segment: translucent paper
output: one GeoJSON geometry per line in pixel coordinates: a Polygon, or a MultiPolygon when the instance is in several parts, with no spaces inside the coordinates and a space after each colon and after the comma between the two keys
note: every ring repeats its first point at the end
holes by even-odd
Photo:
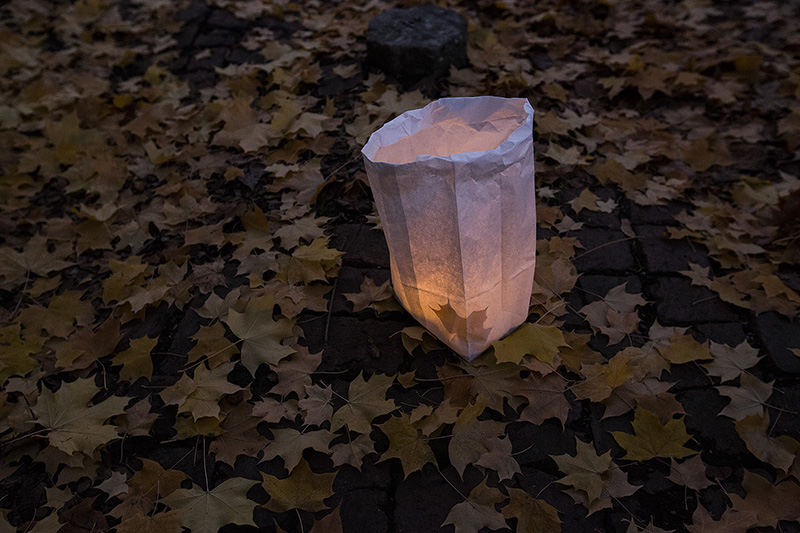
{"type": "Polygon", "coordinates": [[[423,326],[469,361],[526,319],[534,275],[536,234],[533,143],[532,138],[533,110],[527,100],[487,97],[442,98],[421,109],[409,111],[390,121],[373,133],[362,151],[369,180],[389,248],[392,286],[398,300],[423,326]]]}

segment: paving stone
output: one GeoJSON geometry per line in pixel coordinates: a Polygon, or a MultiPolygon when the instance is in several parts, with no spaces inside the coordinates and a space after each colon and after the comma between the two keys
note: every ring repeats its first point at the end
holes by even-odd
{"type": "Polygon", "coordinates": [[[520,465],[530,466],[552,475],[557,473],[557,465],[550,457],[550,455],[568,452],[575,454],[575,435],[570,429],[564,429],[559,421],[549,419],[538,425],[527,422],[513,422],[507,426],[507,434],[512,444],[512,452],[520,465]]]}
{"type": "Polygon", "coordinates": [[[220,28],[229,30],[240,31],[248,29],[250,27],[250,23],[246,20],[241,19],[237,17],[230,12],[223,9],[213,9],[206,22],[209,27],[216,28],[220,28]]]}
{"type": "Polygon", "coordinates": [[[343,531],[352,532],[360,531],[381,533],[390,531],[390,521],[384,509],[388,508],[390,500],[388,493],[372,489],[359,489],[342,494],[340,513],[343,531]]]}
{"type": "Polygon", "coordinates": [[[800,319],[791,320],[775,312],[757,314],[756,323],[758,334],[767,351],[768,356],[779,370],[792,374],[800,374],[800,357],[791,352],[791,348],[800,349],[800,319]]]}
{"type": "Polygon", "coordinates": [[[201,49],[205,48],[228,47],[232,46],[238,43],[241,38],[241,34],[235,31],[226,29],[212,29],[209,31],[201,31],[197,36],[193,44],[193,48],[201,49]]]}
{"type": "Polygon", "coordinates": [[[385,461],[375,464],[378,459],[377,454],[366,456],[360,471],[351,465],[344,465],[338,469],[338,473],[334,483],[334,489],[335,493],[349,492],[362,489],[373,489],[383,491],[388,490],[391,484],[392,470],[391,462],[385,461]]]}
{"type": "Polygon", "coordinates": [[[685,210],[687,206],[679,203],[673,203],[663,206],[642,206],[631,201],[627,201],[632,224],[673,225],[679,224],[674,217],[678,214],[685,210]]]}
{"type": "Polygon", "coordinates": [[[782,264],[779,268],[778,275],[787,286],[796,292],[800,293],[800,267],[791,265],[782,264]]]}
{"type": "Polygon", "coordinates": [[[423,5],[405,9],[390,9],[383,12],[370,21],[367,33],[367,61],[403,82],[413,82],[425,77],[438,77],[447,75],[451,65],[461,68],[468,64],[466,52],[467,34],[467,23],[463,16],[455,11],[432,5],[423,5]]]}
{"type": "Polygon", "coordinates": [[[709,266],[708,254],[705,253],[700,245],[692,246],[687,240],[668,239],[666,226],[640,225],[633,228],[636,234],[640,237],[637,241],[642,251],[647,271],[651,273],[674,273],[689,269],[689,263],[695,263],[701,266],[709,266]]]}
{"type": "Polygon", "coordinates": [[[654,279],[646,286],[648,290],[656,299],[656,309],[659,320],[662,325],[689,325],[695,323],[722,322],[731,322],[738,321],[740,317],[733,306],[722,301],[715,293],[704,287],[692,286],[690,279],[683,277],[659,277],[654,279]]]}
{"type": "Polygon", "coordinates": [[[629,293],[636,294],[640,294],[642,290],[641,280],[636,276],[622,276],[591,274],[584,274],[578,280],[579,291],[585,305],[592,302],[600,300],[607,294],[609,290],[622,284],[626,284],[625,290],[629,293]]]}
{"type": "Polygon", "coordinates": [[[731,323],[720,323],[698,324],[691,327],[695,337],[700,341],[708,340],[732,346],[737,346],[747,338],[747,334],[741,322],[733,322],[731,323]]]}
{"type": "Polygon", "coordinates": [[[333,304],[333,313],[353,313],[353,307],[344,294],[360,292],[360,286],[367,276],[377,285],[384,283],[389,279],[389,271],[385,269],[369,268],[362,268],[354,267],[346,264],[341,267],[337,275],[337,280],[335,298],[333,304]]]}
{"type": "Polygon", "coordinates": [[[320,371],[333,371],[359,369],[375,371],[386,374],[396,374],[407,356],[398,333],[403,328],[414,324],[410,318],[405,322],[393,321],[385,319],[360,318],[351,316],[331,316],[328,328],[328,338],[325,344],[326,315],[322,315],[317,319],[310,320],[301,318],[298,322],[302,328],[312,354],[324,348],[320,371]]]}
{"type": "Polygon", "coordinates": [[[632,250],[631,241],[620,231],[598,228],[584,228],[574,234],[585,248],[576,250],[576,257],[573,261],[579,272],[602,271],[627,271],[634,270],[636,266],[632,250]]]}
{"type": "Polygon", "coordinates": [[[343,224],[335,227],[332,241],[335,247],[346,252],[343,261],[354,265],[389,268],[389,253],[383,233],[369,226],[361,224],[343,224]]]}
{"type": "Polygon", "coordinates": [[[463,499],[442,476],[443,475],[463,493],[467,494],[483,477],[477,469],[468,466],[465,472],[465,481],[461,482],[457,473],[453,467],[448,467],[440,474],[433,464],[426,464],[422,470],[411,474],[399,484],[395,494],[394,518],[395,530],[399,533],[419,533],[438,532],[442,530],[441,525],[445,520],[449,511],[455,504],[460,503],[463,499]]]}
{"type": "Polygon", "coordinates": [[[713,388],[705,388],[682,391],[675,395],[683,407],[686,412],[685,423],[687,432],[700,442],[704,449],[711,448],[710,457],[703,457],[712,464],[731,464],[731,457],[738,458],[746,454],[747,450],[744,443],[737,434],[733,419],[717,415],[729,402],[728,398],[722,396],[713,388]]]}
{"type": "Polygon", "coordinates": [[[796,414],[800,403],[800,383],[779,384],[777,388],[780,392],[772,395],[770,399],[770,404],[786,410],[781,413],[771,409],[770,410],[772,424],[770,426],[772,436],[788,435],[796,439],[800,432],[800,415],[796,414]]]}

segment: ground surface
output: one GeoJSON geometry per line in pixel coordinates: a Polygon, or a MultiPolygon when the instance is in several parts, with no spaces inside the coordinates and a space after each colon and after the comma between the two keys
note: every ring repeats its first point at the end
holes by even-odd
{"type": "Polygon", "coordinates": [[[468,531],[509,528],[519,531],[796,531],[800,512],[800,343],[799,194],[800,74],[797,3],[786,2],[484,2],[453,4],[470,21],[469,67],[407,88],[364,66],[366,22],[389,5],[336,2],[25,2],[0,2],[0,199],[0,321],[0,531],[229,531],[468,531]],[[539,232],[536,280],[528,324],[469,365],[440,344],[395,305],[387,285],[388,256],[358,152],[368,134],[396,114],[442,95],[528,96],[535,109],[539,232]]]}

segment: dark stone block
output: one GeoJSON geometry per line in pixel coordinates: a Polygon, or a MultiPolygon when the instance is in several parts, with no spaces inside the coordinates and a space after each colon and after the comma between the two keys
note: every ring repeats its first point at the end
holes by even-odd
{"type": "Polygon", "coordinates": [[[797,414],[797,408],[800,403],[800,384],[796,383],[780,385],[778,393],[772,395],[770,399],[770,404],[786,410],[782,412],[770,409],[771,419],[772,423],[770,427],[773,436],[780,435],[788,435],[795,439],[800,433],[800,414],[797,414]]]}
{"type": "Polygon", "coordinates": [[[775,312],[760,313],[756,318],[756,323],[759,336],[766,349],[768,355],[778,369],[791,374],[800,374],[800,358],[789,350],[793,349],[800,349],[800,323],[797,319],[791,320],[775,312]]]}
{"type": "Polygon", "coordinates": [[[240,31],[248,29],[250,25],[247,20],[240,19],[224,9],[214,9],[211,13],[207,20],[208,25],[213,28],[220,28],[229,30],[240,31]]]}
{"type": "Polygon", "coordinates": [[[194,42],[193,48],[201,49],[205,48],[230,47],[238,43],[241,37],[241,35],[234,31],[225,29],[213,29],[210,31],[203,31],[198,34],[194,42]]]}
{"type": "Polygon", "coordinates": [[[389,374],[397,373],[407,356],[398,333],[403,328],[414,324],[409,317],[407,322],[389,321],[385,319],[363,319],[347,316],[332,316],[327,327],[327,342],[325,342],[325,333],[327,320],[324,315],[314,320],[302,319],[298,322],[302,327],[312,353],[324,350],[319,371],[333,371],[357,369],[389,374]]]}
{"type": "Polygon", "coordinates": [[[670,239],[665,226],[640,225],[642,226],[635,226],[634,230],[639,237],[638,242],[643,254],[647,271],[651,273],[674,273],[689,269],[689,263],[694,263],[703,266],[709,266],[708,254],[703,252],[699,245],[693,247],[688,241],[670,239]]]}
{"type": "Polygon", "coordinates": [[[704,456],[704,460],[710,464],[731,464],[731,456],[738,458],[747,453],[745,445],[736,431],[734,421],[730,418],[717,415],[729,402],[728,398],[722,396],[713,388],[707,389],[693,389],[680,392],[675,396],[683,406],[686,412],[685,423],[687,432],[700,442],[704,450],[710,450],[709,454],[704,456]]]}
{"type": "Polygon", "coordinates": [[[189,6],[176,14],[176,20],[183,22],[190,21],[200,21],[205,19],[208,15],[210,8],[203,2],[199,0],[193,0],[189,6]]]}
{"type": "Polygon", "coordinates": [[[384,511],[389,505],[389,496],[386,492],[370,489],[359,489],[342,495],[340,513],[343,531],[366,531],[379,533],[388,532],[390,528],[389,518],[384,511]]]}
{"type": "Polygon", "coordinates": [[[602,299],[607,294],[609,290],[622,284],[626,284],[625,291],[634,295],[642,293],[642,285],[640,279],[635,276],[622,276],[585,274],[580,277],[578,281],[579,292],[581,293],[584,305],[602,299]]]}
{"type": "Polygon", "coordinates": [[[453,506],[463,501],[463,497],[449,484],[448,480],[456,486],[461,493],[466,494],[481,480],[482,475],[476,468],[466,467],[464,483],[460,480],[458,474],[453,467],[448,467],[440,474],[433,464],[426,464],[422,470],[411,474],[400,483],[395,494],[394,522],[397,533],[437,533],[442,530],[441,526],[453,506]]]}
{"type": "Polygon", "coordinates": [[[633,202],[629,202],[630,221],[634,224],[671,225],[679,225],[674,217],[687,208],[681,204],[673,203],[663,206],[642,206],[633,202]]]}
{"type": "Polygon", "coordinates": [[[468,63],[466,52],[467,34],[467,22],[458,12],[433,5],[424,5],[405,9],[391,9],[383,12],[369,22],[367,34],[367,61],[403,82],[414,82],[425,77],[439,77],[447,75],[450,66],[463,67],[468,63]]]}
{"type": "Polygon", "coordinates": [[[713,341],[717,343],[726,344],[730,346],[737,346],[748,337],[741,323],[711,323],[709,324],[700,324],[693,326],[692,330],[695,334],[694,336],[701,342],[707,340],[713,341]]]}
{"type": "Polygon", "coordinates": [[[654,278],[652,283],[648,285],[649,292],[657,299],[656,308],[659,321],[664,325],[689,325],[695,323],[722,322],[734,322],[740,319],[735,307],[722,301],[715,293],[704,287],[692,286],[689,278],[666,277],[654,278]]]}
{"type": "Polygon", "coordinates": [[[383,491],[388,490],[391,484],[392,472],[391,461],[386,461],[375,463],[378,459],[377,454],[371,454],[366,457],[361,469],[359,470],[352,466],[346,465],[339,467],[337,476],[334,483],[334,491],[337,493],[345,493],[363,489],[370,489],[383,491]]]}
{"type": "Polygon", "coordinates": [[[358,266],[389,268],[389,253],[383,233],[366,225],[356,224],[344,224],[335,227],[332,241],[335,248],[347,252],[343,259],[344,264],[350,264],[358,266]]]}
{"type": "Polygon", "coordinates": [[[584,247],[583,251],[579,249],[573,262],[579,272],[602,271],[629,271],[637,268],[632,251],[631,242],[622,232],[614,230],[597,228],[586,228],[579,231],[575,235],[584,247]]]}
{"type": "Polygon", "coordinates": [[[508,425],[507,430],[508,437],[511,441],[513,453],[515,458],[521,466],[530,466],[552,475],[557,474],[557,465],[550,457],[550,455],[568,453],[575,454],[575,435],[571,430],[562,428],[560,421],[553,419],[548,419],[538,426],[529,422],[514,422],[508,425]]]}

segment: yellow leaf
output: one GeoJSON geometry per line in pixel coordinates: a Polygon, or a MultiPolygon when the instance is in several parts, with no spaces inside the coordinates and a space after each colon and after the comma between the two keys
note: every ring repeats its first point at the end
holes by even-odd
{"type": "Polygon", "coordinates": [[[682,419],[673,419],[662,425],[658,416],[644,409],[637,407],[633,424],[634,435],[618,431],[611,433],[622,448],[627,452],[624,458],[636,461],[641,461],[659,457],[681,458],[698,453],[683,446],[691,437],[687,433],[682,419]]]}
{"type": "Polygon", "coordinates": [[[498,362],[511,362],[519,365],[525,355],[529,354],[544,362],[552,365],[560,347],[568,347],[561,330],[554,326],[546,326],[525,322],[518,329],[506,337],[492,344],[495,351],[495,357],[498,362]]]}

